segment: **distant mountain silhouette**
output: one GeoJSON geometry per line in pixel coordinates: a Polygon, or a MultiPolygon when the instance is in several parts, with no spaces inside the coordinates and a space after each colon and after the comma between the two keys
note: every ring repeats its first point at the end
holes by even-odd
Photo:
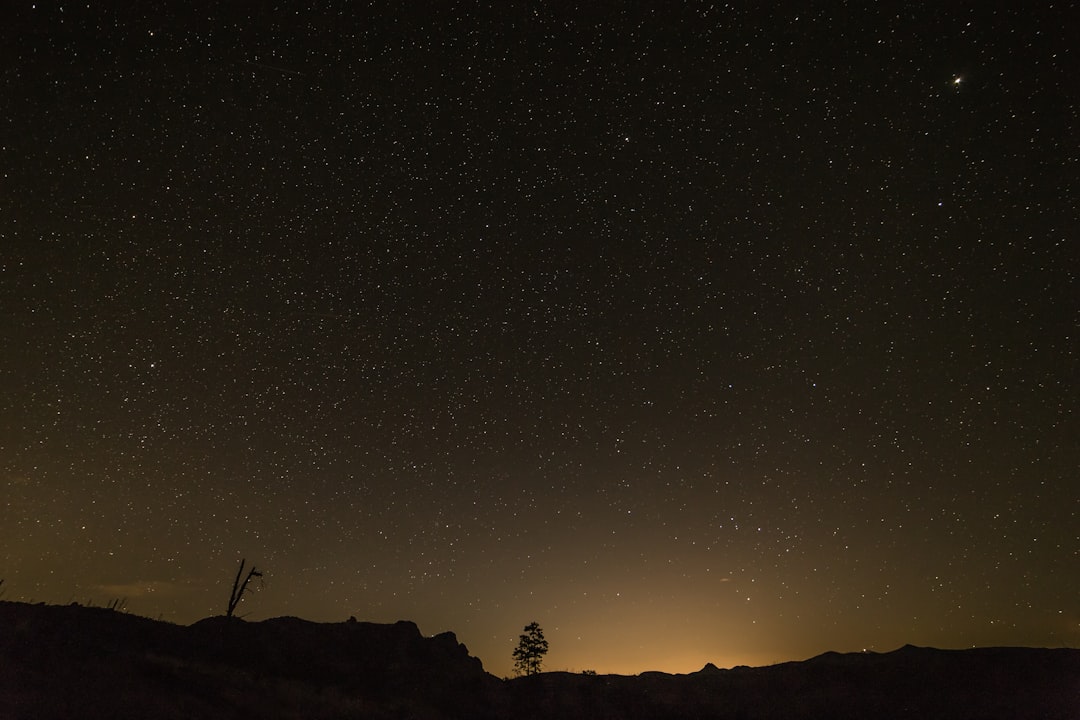
{"type": "Polygon", "coordinates": [[[809,660],[764,667],[723,670],[710,663],[697,672],[684,675],[657,673],[623,676],[547,673],[505,681],[488,674],[451,632],[425,639],[414,623],[378,624],[361,622],[315,623],[291,617],[253,623],[214,617],[185,627],[104,609],[0,602],[0,719],[139,718],[259,718],[263,720],[354,718],[437,720],[455,718],[534,720],[557,718],[644,720],[709,718],[723,720],[910,718],[1066,720],[1080,717],[1080,651],[1069,649],[989,648],[954,651],[906,646],[890,653],[825,653],[809,660]]]}

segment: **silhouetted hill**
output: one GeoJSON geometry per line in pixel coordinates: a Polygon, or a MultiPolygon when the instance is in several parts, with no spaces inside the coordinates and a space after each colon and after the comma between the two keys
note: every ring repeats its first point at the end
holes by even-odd
{"type": "Polygon", "coordinates": [[[484,672],[482,665],[450,632],[426,639],[412,622],[388,625],[358,622],[323,624],[292,618],[279,618],[253,623],[216,616],[185,627],[98,608],[0,603],[0,718],[291,718],[396,717],[432,718],[497,717],[479,712],[505,683],[484,672]]]}
{"type": "Polygon", "coordinates": [[[1068,649],[988,648],[957,651],[907,646],[890,653],[826,653],[809,660],[759,668],[718,669],[710,663],[700,671],[684,675],[645,673],[636,677],[551,673],[505,681],[490,676],[451,632],[425,639],[414,624],[314,623],[290,617],[254,623],[215,617],[184,627],[98,608],[0,603],[0,718],[161,718],[318,718],[470,718],[643,720],[711,718],[721,720],[912,718],[1062,720],[1080,718],[1080,651],[1068,649]]]}

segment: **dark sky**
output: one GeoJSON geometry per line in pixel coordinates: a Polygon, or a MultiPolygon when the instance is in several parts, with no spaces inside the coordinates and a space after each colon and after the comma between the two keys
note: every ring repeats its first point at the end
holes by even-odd
{"type": "Polygon", "coordinates": [[[251,620],[289,614],[320,621],[413,619],[427,635],[452,629],[492,673],[507,674],[521,627],[536,619],[552,643],[547,668],[626,673],[798,660],[824,651],[986,645],[1076,646],[1080,639],[1080,290],[1077,18],[1067,3],[820,3],[818,9],[707,4],[571,4],[327,3],[297,13],[260,3],[174,12],[11,2],[0,38],[0,338],[0,572],[6,599],[103,604],[124,597],[131,612],[186,623],[222,611],[240,557],[265,570],[264,584],[242,605],[251,620]]]}

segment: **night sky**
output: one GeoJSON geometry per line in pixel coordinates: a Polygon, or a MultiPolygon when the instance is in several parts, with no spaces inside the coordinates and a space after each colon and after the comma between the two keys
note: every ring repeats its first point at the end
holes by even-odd
{"type": "Polygon", "coordinates": [[[415,621],[427,636],[451,629],[490,672],[506,676],[522,626],[538,620],[551,645],[546,668],[628,673],[769,664],[834,650],[1080,644],[1080,320],[1078,22],[1070,3],[825,3],[751,10],[728,4],[321,3],[314,13],[241,2],[206,10],[8,2],[0,38],[0,568],[5,600],[99,603],[126,597],[129,612],[184,623],[223,612],[240,557],[266,572],[240,610],[253,620],[290,614],[317,621],[415,621]]]}

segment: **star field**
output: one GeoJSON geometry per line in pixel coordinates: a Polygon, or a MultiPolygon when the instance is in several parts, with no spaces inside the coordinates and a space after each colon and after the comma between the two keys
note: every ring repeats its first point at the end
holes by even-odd
{"type": "Polygon", "coordinates": [[[222,612],[241,556],[265,571],[264,583],[241,606],[251,618],[414,620],[427,635],[452,629],[492,673],[507,674],[520,628],[536,619],[552,645],[547,668],[627,673],[778,662],[826,652],[918,645],[1076,645],[1080,637],[1078,266],[1076,56],[1067,6],[748,9],[714,3],[669,8],[502,4],[195,11],[185,6],[153,15],[19,2],[3,39],[0,214],[0,572],[6,599],[103,604],[121,596],[134,613],[186,623],[222,612]]]}

